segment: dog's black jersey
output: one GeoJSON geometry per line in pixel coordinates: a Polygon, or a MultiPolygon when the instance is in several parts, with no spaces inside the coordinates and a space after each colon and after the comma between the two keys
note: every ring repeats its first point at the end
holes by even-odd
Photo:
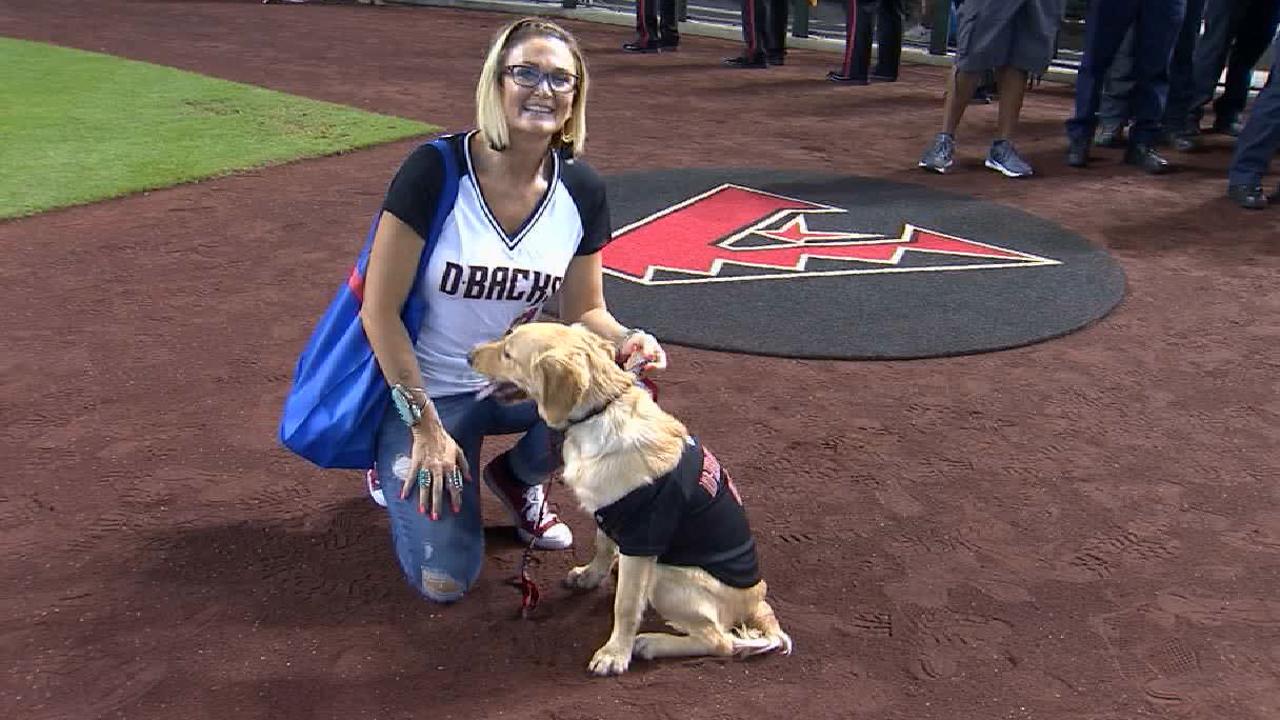
{"type": "Polygon", "coordinates": [[[760,580],[756,550],[741,499],[727,472],[723,471],[715,457],[695,439],[688,439],[686,448],[675,470],[596,512],[595,518],[602,531],[618,545],[621,553],[630,556],[657,557],[662,564],[700,567],[725,584],[737,588],[750,588],[760,580]]]}

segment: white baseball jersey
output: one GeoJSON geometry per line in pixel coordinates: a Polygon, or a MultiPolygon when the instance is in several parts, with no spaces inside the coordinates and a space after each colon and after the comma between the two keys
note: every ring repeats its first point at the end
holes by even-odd
{"type": "MultiPolygon", "coordinates": [[[[427,299],[427,311],[415,348],[429,396],[436,397],[478,391],[487,382],[467,365],[467,354],[476,344],[499,339],[512,327],[535,318],[548,297],[557,291],[572,258],[597,252],[610,240],[611,229],[603,182],[587,164],[553,155],[553,167],[548,189],[522,226],[513,235],[504,231],[483,198],[474,177],[468,141],[475,132],[450,136],[447,144],[456,154],[459,176],[457,196],[426,267],[422,287],[427,299]]],[[[383,208],[426,237],[443,181],[443,166],[437,151],[424,144],[406,159],[390,186],[383,208]]]]}

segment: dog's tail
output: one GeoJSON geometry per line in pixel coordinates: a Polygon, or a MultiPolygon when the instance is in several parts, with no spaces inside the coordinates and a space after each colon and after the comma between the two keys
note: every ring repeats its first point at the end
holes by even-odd
{"type": "Polygon", "coordinates": [[[786,655],[790,655],[794,647],[793,642],[789,635],[782,630],[772,608],[765,600],[761,599],[757,604],[753,614],[743,623],[736,628],[733,634],[733,648],[734,654],[742,657],[778,651],[786,655]]]}

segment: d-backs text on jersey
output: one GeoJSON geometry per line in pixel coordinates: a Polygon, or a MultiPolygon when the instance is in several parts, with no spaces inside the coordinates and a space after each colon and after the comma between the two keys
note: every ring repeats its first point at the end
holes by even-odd
{"type": "Polygon", "coordinates": [[[448,261],[441,276],[439,291],[447,295],[473,299],[516,301],[523,301],[530,305],[539,305],[560,288],[562,277],[534,270],[502,266],[490,267],[479,265],[464,266],[448,261]]]}

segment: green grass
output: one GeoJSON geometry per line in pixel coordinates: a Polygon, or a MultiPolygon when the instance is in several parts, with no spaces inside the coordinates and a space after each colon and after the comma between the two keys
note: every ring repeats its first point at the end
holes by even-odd
{"type": "Polygon", "coordinates": [[[415,121],[371,113],[164,67],[93,53],[0,37],[0,193],[0,218],[23,216],[58,207],[84,203],[305,157],[319,156],[439,130],[415,121]]]}

